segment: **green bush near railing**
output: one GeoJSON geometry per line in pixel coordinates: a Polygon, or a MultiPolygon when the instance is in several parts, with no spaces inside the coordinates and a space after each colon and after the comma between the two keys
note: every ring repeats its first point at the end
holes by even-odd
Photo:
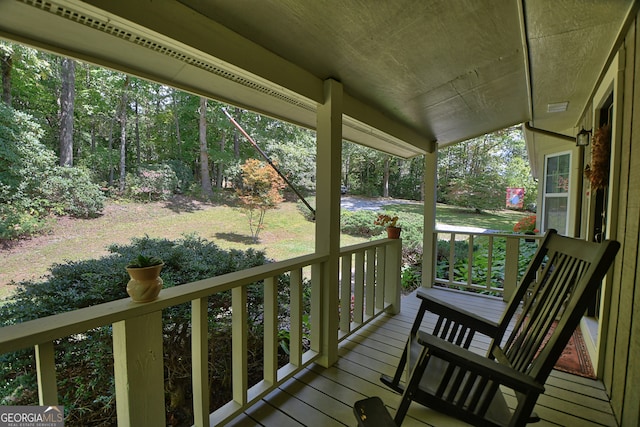
{"type": "MultiPolygon", "coordinates": [[[[22,282],[10,301],[0,307],[0,327],[127,297],[125,288],[129,278],[124,268],[129,259],[140,253],[163,258],[165,265],[161,275],[167,288],[256,266],[269,262],[262,251],[224,251],[211,242],[192,235],[176,241],[146,237],[135,239],[129,245],[115,245],[109,248],[111,255],[99,259],[54,265],[50,275],[43,280],[22,282]]],[[[55,342],[59,399],[70,415],[68,425],[115,425],[115,387],[114,383],[111,326],[88,331],[81,336],[70,336],[55,342]]],[[[192,425],[191,376],[191,313],[189,303],[163,310],[166,412],[171,425],[192,425]]],[[[212,390],[210,406],[213,410],[231,399],[231,292],[222,292],[209,297],[209,353],[217,355],[210,360],[210,373],[212,390]]],[[[38,405],[38,395],[33,349],[0,355],[0,405],[38,405]]],[[[263,288],[257,284],[248,287],[248,333],[250,382],[262,379],[263,359],[263,288]]],[[[279,320],[282,330],[288,330],[289,275],[278,277],[279,320]]],[[[309,313],[310,298],[309,283],[303,283],[304,312],[309,313]]],[[[288,345],[286,334],[282,334],[282,355],[284,361],[288,345]]]]}
{"type": "MultiPolygon", "coordinates": [[[[473,256],[471,268],[471,283],[483,285],[488,282],[487,273],[489,269],[489,236],[477,235],[474,239],[473,256]]],[[[503,289],[506,254],[506,238],[493,238],[491,273],[490,283],[493,288],[503,289]]],[[[469,245],[467,240],[455,241],[454,257],[453,280],[466,283],[469,281],[469,245]]],[[[450,258],[450,242],[446,240],[438,240],[437,247],[436,278],[447,279],[449,274],[450,258]]],[[[537,244],[533,242],[527,242],[521,238],[520,243],[518,266],[518,278],[523,275],[537,248],[537,244]]],[[[497,292],[485,291],[481,293],[495,294],[497,292]]],[[[464,286],[459,289],[466,289],[464,286]]]]}

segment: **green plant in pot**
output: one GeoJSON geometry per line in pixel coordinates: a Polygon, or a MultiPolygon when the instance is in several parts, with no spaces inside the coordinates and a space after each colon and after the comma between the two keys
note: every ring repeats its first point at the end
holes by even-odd
{"type": "Polygon", "coordinates": [[[388,238],[394,239],[398,239],[401,231],[401,227],[397,226],[398,216],[392,216],[384,214],[379,214],[377,218],[374,222],[375,225],[379,225],[385,227],[387,231],[388,238]]]}
{"type": "Polygon", "coordinates": [[[154,300],[158,297],[164,281],[160,277],[160,273],[165,263],[159,258],[152,256],[148,256],[141,254],[130,261],[126,268],[127,272],[129,273],[130,279],[127,285],[127,292],[134,302],[149,302],[154,300]]]}

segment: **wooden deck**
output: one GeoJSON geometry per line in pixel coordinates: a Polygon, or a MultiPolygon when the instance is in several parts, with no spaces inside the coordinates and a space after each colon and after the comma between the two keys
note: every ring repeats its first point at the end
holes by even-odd
{"type": "MultiPolygon", "coordinates": [[[[394,316],[385,315],[341,343],[339,362],[327,369],[313,365],[284,384],[277,392],[273,392],[229,425],[246,426],[264,425],[277,427],[288,426],[352,426],[357,424],[351,408],[355,401],[374,395],[381,397],[393,415],[401,397],[384,386],[379,380],[381,373],[392,375],[405,343],[406,336],[418,307],[418,300],[413,294],[402,298],[402,312],[394,316]]],[[[539,398],[535,410],[542,419],[535,426],[617,426],[608,399],[601,382],[554,370],[546,385],[546,393],[539,398]]],[[[487,318],[496,318],[501,313],[504,302],[496,298],[476,296],[466,293],[433,289],[441,296],[487,318]]],[[[413,403],[403,426],[461,426],[466,424],[413,403]]],[[[476,340],[473,351],[485,352],[488,340],[476,340]]]]}

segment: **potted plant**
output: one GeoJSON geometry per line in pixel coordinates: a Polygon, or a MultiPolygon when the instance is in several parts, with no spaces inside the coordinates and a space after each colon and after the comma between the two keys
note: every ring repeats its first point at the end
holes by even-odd
{"type": "Polygon", "coordinates": [[[155,300],[159,294],[163,284],[163,280],[159,276],[164,264],[161,259],[153,256],[146,256],[141,254],[129,262],[126,269],[129,274],[130,279],[127,285],[127,292],[134,302],[147,302],[155,300]]]}
{"type": "Polygon", "coordinates": [[[393,239],[397,239],[400,237],[401,227],[397,226],[398,216],[392,216],[385,214],[379,214],[377,218],[374,222],[375,225],[379,225],[385,227],[386,227],[388,238],[393,239]]]}

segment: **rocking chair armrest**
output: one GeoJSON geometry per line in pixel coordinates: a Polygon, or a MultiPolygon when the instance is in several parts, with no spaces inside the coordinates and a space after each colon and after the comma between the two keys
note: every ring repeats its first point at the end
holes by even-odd
{"type": "Polygon", "coordinates": [[[535,380],[529,376],[506,365],[497,362],[458,346],[431,334],[419,330],[418,337],[418,342],[422,345],[429,348],[430,354],[446,361],[452,362],[456,365],[473,372],[482,377],[489,378],[516,391],[528,393],[532,392],[542,394],[545,390],[544,385],[535,380]]]}
{"type": "Polygon", "coordinates": [[[433,313],[455,321],[465,325],[470,328],[487,336],[493,338],[497,335],[499,327],[498,323],[492,321],[448,303],[434,296],[429,294],[429,289],[421,288],[416,293],[417,297],[428,303],[427,310],[433,313]]]}

